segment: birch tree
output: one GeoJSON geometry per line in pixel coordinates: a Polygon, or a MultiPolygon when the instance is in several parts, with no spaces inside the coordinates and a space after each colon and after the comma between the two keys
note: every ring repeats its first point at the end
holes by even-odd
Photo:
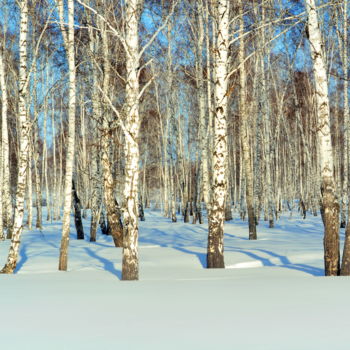
{"type": "Polygon", "coordinates": [[[11,245],[9,251],[6,264],[1,271],[1,273],[13,273],[16,268],[23,225],[24,205],[28,159],[30,131],[30,123],[27,116],[27,99],[28,83],[27,60],[27,47],[28,25],[28,0],[23,0],[19,2],[20,12],[20,25],[19,48],[19,85],[18,89],[19,93],[18,112],[18,117],[20,130],[19,141],[20,144],[19,149],[17,184],[16,197],[16,205],[15,210],[11,245]]]}
{"type": "Polygon", "coordinates": [[[324,252],[325,272],[326,276],[336,276],[339,272],[339,205],[336,196],[336,190],[334,178],[333,155],[330,125],[330,113],[327,74],[325,62],[324,50],[318,18],[315,0],[306,0],[306,9],[308,17],[308,29],[313,70],[315,85],[318,125],[317,124],[319,146],[321,177],[322,205],[324,228],[324,252]]]}
{"type": "Polygon", "coordinates": [[[63,222],[59,262],[59,270],[66,271],[68,262],[68,250],[70,226],[70,216],[72,200],[72,189],[73,169],[75,138],[75,119],[76,97],[76,88],[75,84],[76,78],[74,44],[74,0],[68,0],[68,29],[64,28],[64,7],[63,0],[57,0],[61,25],[61,29],[64,40],[69,69],[69,99],[68,122],[68,135],[66,157],[65,174],[64,197],[63,222]]]}
{"type": "Polygon", "coordinates": [[[2,193],[3,209],[2,216],[3,214],[3,224],[6,229],[7,227],[9,239],[11,234],[12,222],[12,207],[10,195],[10,181],[9,148],[8,118],[8,102],[7,85],[5,75],[5,37],[0,44],[0,83],[2,108],[1,111],[2,118],[1,131],[1,146],[2,152],[3,170],[0,175],[3,179],[2,181],[3,183],[1,189],[2,193]]]}
{"type": "Polygon", "coordinates": [[[213,63],[214,67],[215,87],[215,95],[214,134],[213,166],[212,195],[212,202],[208,219],[209,226],[207,256],[207,268],[224,268],[224,232],[225,206],[225,201],[227,193],[227,180],[226,176],[227,158],[227,125],[228,103],[228,79],[229,39],[229,16],[230,0],[216,0],[215,4],[214,13],[216,24],[216,34],[213,63]]]}
{"type": "MultiPolygon", "coordinates": [[[[1,113],[2,123],[4,123],[4,120],[7,119],[7,94],[5,82],[5,73],[3,55],[3,49],[1,45],[0,50],[0,83],[2,108],[1,113]]],[[[4,183],[3,178],[4,171],[3,162],[3,139],[0,145],[0,240],[2,240],[6,237],[4,235],[3,214],[3,187],[4,183]]]]}
{"type": "Polygon", "coordinates": [[[246,106],[247,95],[246,80],[246,74],[244,61],[245,57],[244,27],[244,13],[242,0],[239,0],[239,12],[240,30],[239,32],[241,37],[239,51],[240,75],[240,101],[239,105],[241,122],[241,138],[243,157],[243,166],[245,167],[246,185],[246,198],[248,214],[249,239],[257,239],[254,204],[254,195],[253,172],[250,145],[250,130],[246,106]]]}
{"type": "Polygon", "coordinates": [[[127,77],[126,90],[126,119],[125,123],[126,131],[125,148],[125,166],[124,209],[124,236],[123,249],[122,280],[137,280],[139,271],[138,260],[138,223],[137,212],[138,204],[139,154],[138,137],[140,124],[139,109],[139,89],[138,70],[140,62],[139,43],[138,32],[140,16],[143,8],[143,0],[126,0],[125,21],[126,61],[126,73],[127,77]]]}

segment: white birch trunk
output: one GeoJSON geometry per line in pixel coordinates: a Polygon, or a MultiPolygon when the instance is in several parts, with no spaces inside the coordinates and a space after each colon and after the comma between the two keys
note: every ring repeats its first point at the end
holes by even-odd
{"type": "Polygon", "coordinates": [[[246,79],[246,74],[244,62],[245,56],[245,46],[243,34],[244,34],[244,17],[243,4],[242,0],[239,0],[240,30],[240,37],[241,35],[238,60],[241,66],[240,71],[240,107],[241,129],[240,127],[243,157],[243,166],[245,167],[246,183],[246,200],[248,215],[249,239],[253,240],[257,239],[255,220],[254,197],[253,169],[250,148],[250,131],[251,126],[249,122],[246,105],[247,96],[246,79]]]}
{"type": "MultiPolygon", "coordinates": [[[[68,262],[68,250],[70,226],[70,216],[72,200],[72,184],[74,160],[75,136],[75,120],[76,98],[76,72],[75,65],[74,42],[74,0],[68,0],[68,34],[63,28],[62,32],[63,36],[66,39],[65,44],[69,70],[69,99],[68,122],[68,135],[66,156],[64,196],[63,223],[59,262],[59,270],[66,271],[68,262]]],[[[64,24],[63,7],[63,0],[57,0],[59,6],[60,20],[64,24]]]]}
{"type": "Polygon", "coordinates": [[[9,162],[9,146],[8,123],[7,117],[8,111],[8,98],[6,81],[5,76],[5,64],[4,57],[5,51],[2,46],[0,49],[0,81],[2,108],[1,114],[2,116],[2,142],[1,142],[3,166],[3,184],[1,188],[3,199],[2,197],[3,209],[3,223],[5,228],[10,232],[12,228],[12,208],[10,192],[10,176],[9,171],[10,167],[9,162]]]}
{"type": "Polygon", "coordinates": [[[342,195],[343,201],[342,206],[343,212],[342,214],[345,222],[346,216],[345,210],[346,206],[346,200],[348,200],[348,217],[346,227],[345,240],[343,253],[342,258],[341,271],[341,275],[350,275],[350,214],[349,191],[349,157],[350,127],[349,105],[348,94],[348,51],[348,32],[347,34],[348,26],[347,10],[348,8],[348,1],[344,0],[344,17],[343,21],[344,25],[343,34],[344,38],[343,49],[344,94],[344,123],[345,129],[344,152],[344,173],[343,196],[342,195]]]}
{"type": "Polygon", "coordinates": [[[18,169],[15,212],[11,244],[5,266],[1,271],[1,273],[13,273],[16,268],[23,225],[24,207],[24,202],[26,186],[26,180],[28,161],[29,142],[30,130],[30,123],[27,117],[27,45],[28,23],[28,4],[27,0],[23,0],[19,2],[20,8],[20,26],[19,49],[19,55],[20,59],[19,64],[19,91],[18,116],[20,129],[19,136],[20,147],[18,161],[18,169]]]}
{"type": "Polygon", "coordinates": [[[138,202],[139,154],[138,138],[140,125],[139,110],[139,91],[138,70],[140,61],[139,52],[138,26],[143,4],[143,0],[126,0],[125,25],[127,51],[126,56],[126,71],[127,75],[126,92],[126,120],[125,124],[127,133],[125,136],[125,162],[124,213],[124,240],[123,247],[122,280],[137,280],[139,271],[138,260],[138,219],[137,214],[138,202]]]}
{"type": "Polygon", "coordinates": [[[36,64],[34,64],[33,69],[33,79],[34,83],[33,92],[33,101],[32,99],[33,107],[33,115],[35,123],[34,125],[33,140],[33,153],[34,169],[35,181],[36,203],[36,228],[42,229],[42,200],[41,183],[41,179],[39,173],[39,161],[40,155],[39,148],[41,147],[39,135],[39,122],[37,106],[37,95],[36,90],[38,85],[37,82],[37,73],[36,64]]]}
{"type": "Polygon", "coordinates": [[[28,229],[31,230],[32,228],[32,219],[33,209],[32,211],[33,206],[33,202],[32,197],[33,197],[32,192],[32,148],[30,145],[30,149],[28,152],[28,159],[27,180],[27,221],[28,229]]]}
{"type": "MultiPolygon", "coordinates": [[[[42,168],[42,179],[41,183],[46,185],[45,186],[45,197],[46,201],[47,217],[47,221],[51,220],[50,219],[50,210],[51,212],[50,203],[49,189],[48,182],[48,177],[47,173],[48,169],[47,162],[48,155],[47,146],[47,125],[48,103],[46,98],[44,105],[44,110],[43,131],[44,131],[43,138],[43,147],[42,168]]],[[[48,80],[48,73],[46,77],[48,80]]]]}
{"type": "Polygon", "coordinates": [[[52,144],[53,154],[53,187],[52,191],[53,207],[53,220],[57,220],[57,215],[59,204],[57,198],[57,172],[56,151],[56,139],[55,118],[55,106],[53,101],[52,108],[51,118],[52,130],[52,138],[53,146],[52,144]]]}
{"type": "Polygon", "coordinates": [[[341,221],[342,227],[345,227],[346,221],[346,208],[348,199],[349,181],[349,153],[350,131],[349,101],[348,94],[348,89],[349,85],[348,80],[349,76],[348,71],[348,24],[347,17],[348,5],[348,1],[344,0],[343,3],[343,38],[339,38],[339,43],[343,39],[342,44],[340,46],[342,49],[341,56],[342,54],[343,76],[344,106],[343,110],[344,126],[345,133],[344,138],[343,166],[343,179],[342,198],[342,202],[341,221]]]}
{"type": "MultiPolygon", "coordinates": [[[[200,173],[199,177],[202,181],[202,188],[203,198],[207,208],[210,206],[209,199],[209,178],[208,155],[208,127],[206,99],[206,91],[204,81],[203,70],[204,72],[203,57],[204,31],[203,16],[202,18],[204,12],[202,0],[200,0],[197,5],[198,27],[197,59],[197,90],[199,110],[200,146],[201,151],[199,159],[200,167],[199,169],[200,173]]],[[[199,194],[198,198],[200,199],[201,195],[199,194]]]]}
{"type": "Polygon", "coordinates": [[[216,0],[215,18],[217,25],[216,45],[214,52],[215,99],[214,132],[213,172],[212,203],[209,216],[209,228],[207,258],[207,268],[224,268],[224,235],[225,203],[227,188],[227,179],[226,175],[227,159],[227,125],[228,103],[228,82],[227,77],[228,73],[229,35],[229,0],[216,0]]]}
{"type": "MultiPolygon", "coordinates": [[[[211,197],[211,190],[210,186],[211,178],[210,176],[212,167],[212,158],[208,156],[212,154],[213,148],[212,149],[213,141],[213,134],[212,130],[213,122],[213,114],[212,91],[212,80],[211,57],[210,34],[209,25],[210,25],[209,18],[209,0],[206,0],[205,5],[205,17],[206,29],[205,33],[206,41],[206,58],[207,80],[207,108],[208,114],[207,137],[208,138],[207,145],[208,149],[207,154],[207,161],[208,169],[207,180],[203,180],[208,182],[208,203],[206,204],[210,206],[206,208],[208,213],[210,209],[211,197]]],[[[205,169],[202,171],[205,172],[205,169]]]]}
{"type": "MultiPolygon", "coordinates": [[[[123,228],[121,222],[120,212],[114,197],[114,189],[115,185],[112,172],[112,167],[110,159],[110,149],[109,145],[110,141],[109,116],[107,104],[101,106],[98,110],[95,105],[95,112],[99,112],[99,117],[102,118],[101,149],[101,160],[103,172],[104,196],[107,214],[108,224],[111,229],[111,233],[116,247],[123,247],[123,228]]],[[[102,33],[103,67],[104,72],[103,81],[103,87],[104,95],[108,97],[108,91],[110,88],[110,71],[111,69],[109,59],[109,45],[107,31],[105,25],[101,23],[102,33]]],[[[97,75],[96,73],[95,79],[97,79],[97,75]]]]}
{"type": "Polygon", "coordinates": [[[319,26],[315,0],[306,0],[306,7],[308,18],[308,27],[310,46],[315,84],[318,125],[318,137],[321,174],[323,216],[325,229],[324,238],[324,250],[325,272],[326,276],[331,276],[338,275],[339,271],[339,207],[335,193],[333,154],[331,138],[330,121],[330,113],[327,74],[325,62],[324,52],[322,44],[321,32],[319,26]]]}

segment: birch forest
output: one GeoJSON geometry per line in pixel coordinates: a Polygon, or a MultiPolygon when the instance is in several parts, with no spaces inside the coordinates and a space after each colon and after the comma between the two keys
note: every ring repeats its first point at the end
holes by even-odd
{"type": "Polygon", "coordinates": [[[57,247],[57,270],[70,270],[70,245],[73,240],[87,240],[92,247],[98,243],[100,233],[111,236],[111,242],[122,254],[121,280],[141,279],[142,260],[139,256],[139,235],[142,222],[148,220],[147,213],[151,210],[160,212],[174,231],[182,223],[205,230],[206,268],[225,268],[225,224],[235,218],[245,225],[246,239],[259,241],[259,229],[267,226],[272,238],[282,215],[301,217],[306,222],[316,216],[323,224],[322,243],[324,250],[324,275],[329,276],[350,275],[350,136],[348,51],[349,39],[347,0],[34,0],[0,0],[0,104],[1,110],[0,165],[0,245],[9,244],[1,274],[13,274],[18,266],[23,236],[32,231],[43,235],[48,226],[55,222],[60,225],[61,239],[57,247]]]}

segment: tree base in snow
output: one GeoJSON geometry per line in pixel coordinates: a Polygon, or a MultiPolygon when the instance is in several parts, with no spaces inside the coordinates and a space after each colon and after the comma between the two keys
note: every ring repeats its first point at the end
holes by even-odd
{"type": "Polygon", "coordinates": [[[13,274],[14,271],[16,266],[15,266],[12,264],[6,264],[0,271],[1,274],[13,274]]]}
{"type": "Polygon", "coordinates": [[[123,261],[122,274],[122,278],[120,278],[124,281],[134,281],[139,279],[138,269],[137,267],[136,269],[134,264],[130,265],[128,264],[127,266],[123,261]]]}
{"type": "Polygon", "coordinates": [[[208,253],[207,256],[207,268],[225,268],[224,260],[224,256],[222,254],[216,253],[208,253]]]}

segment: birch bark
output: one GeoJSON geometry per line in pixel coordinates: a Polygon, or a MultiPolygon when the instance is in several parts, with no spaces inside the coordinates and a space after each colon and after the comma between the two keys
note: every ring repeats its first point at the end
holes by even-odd
{"type": "Polygon", "coordinates": [[[139,171],[138,167],[139,163],[139,153],[138,138],[140,125],[139,110],[139,91],[138,70],[140,61],[139,52],[139,45],[138,30],[140,17],[143,6],[143,0],[127,0],[125,16],[126,20],[125,26],[126,56],[126,70],[127,74],[126,91],[126,120],[125,124],[126,128],[125,153],[125,161],[124,212],[124,236],[123,249],[122,280],[137,280],[139,271],[138,256],[138,220],[137,216],[138,200],[138,185],[139,171]]]}
{"type": "Polygon", "coordinates": [[[2,40],[0,51],[0,84],[2,99],[1,98],[2,104],[2,124],[1,128],[2,138],[1,144],[2,148],[3,168],[3,186],[1,189],[3,192],[3,223],[5,228],[10,232],[12,227],[12,207],[10,193],[9,154],[9,145],[8,122],[8,101],[7,86],[5,76],[5,50],[4,43],[2,40]]]}
{"type": "Polygon", "coordinates": [[[215,97],[214,132],[213,171],[212,202],[208,219],[209,225],[207,256],[207,268],[224,268],[224,235],[225,203],[227,188],[226,168],[227,166],[227,127],[228,95],[227,91],[228,85],[227,77],[228,71],[228,61],[229,43],[228,39],[229,33],[229,0],[216,0],[215,17],[217,25],[217,33],[214,54],[215,97]]]}
{"type": "Polygon", "coordinates": [[[315,0],[306,0],[306,9],[308,17],[308,27],[311,55],[313,66],[313,72],[315,81],[316,99],[318,123],[318,133],[319,159],[321,171],[322,205],[325,232],[324,233],[324,250],[325,276],[334,276],[339,274],[339,205],[335,194],[336,190],[334,179],[333,152],[332,148],[330,124],[330,113],[327,76],[324,53],[319,25],[315,0]]]}
{"type": "MultiPolygon", "coordinates": [[[[65,174],[64,197],[63,222],[61,244],[59,262],[59,270],[65,271],[67,270],[68,258],[69,234],[70,230],[70,216],[72,201],[72,190],[73,168],[75,141],[75,120],[76,98],[76,72],[75,65],[74,42],[74,0],[68,0],[68,30],[62,27],[62,34],[65,40],[65,45],[69,69],[69,99],[68,122],[68,135],[66,157],[65,174]]],[[[63,13],[64,9],[62,0],[57,0],[61,23],[64,23],[64,18],[63,13]]]]}
{"type": "Polygon", "coordinates": [[[18,161],[18,173],[17,180],[16,203],[11,245],[9,251],[6,264],[1,271],[1,273],[13,273],[16,268],[21,237],[23,226],[24,204],[26,185],[26,180],[28,161],[29,142],[30,130],[30,123],[27,117],[27,47],[28,25],[28,4],[27,0],[23,0],[19,2],[20,10],[20,26],[19,49],[19,92],[18,115],[20,130],[20,138],[19,136],[20,145],[18,161]]]}
{"type": "Polygon", "coordinates": [[[244,34],[244,17],[243,4],[242,0],[239,0],[240,32],[241,40],[240,38],[239,57],[239,62],[241,66],[240,71],[240,111],[241,129],[241,138],[243,157],[243,166],[245,167],[246,183],[246,199],[248,214],[249,239],[256,241],[257,237],[255,220],[254,197],[254,191],[253,174],[252,161],[250,151],[250,135],[249,128],[250,130],[246,106],[247,95],[246,82],[246,74],[244,62],[245,56],[245,46],[243,34],[244,34]]]}
{"type": "Polygon", "coordinates": [[[27,177],[27,221],[28,229],[31,230],[32,228],[32,209],[33,205],[32,196],[32,154],[31,139],[29,142],[28,160],[27,177]]]}
{"type": "MultiPolygon", "coordinates": [[[[347,12],[348,10],[348,0],[344,0],[343,9],[344,14],[343,25],[343,39],[344,41],[342,46],[343,50],[343,58],[342,62],[343,66],[344,82],[344,121],[345,129],[344,152],[344,156],[343,160],[344,164],[344,171],[343,200],[342,207],[344,213],[346,206],[346,197],[348,197],[348,217],[346,227],[344,248],[343,252],[341,268],[341,275],[350,275],[350,220],[349,186],[349,157],[350,127],[349,105],[348,94],[348,32],[347,34],[348,26],[347,12]]],[[[346,217],[345,212],[343,215],[345,221],[346,217]]]]}
{"type": "MultiPolygon", "coordinates": [[[[107,102],[104,102],[99,110],[99,116],[102,120],[101,147],[101,161],[103,169],[103,174],[104,196],[108,222],[114,242],[116,247],[123,247],[123,229],[120,212],[115,200],[114,193],[114,188],[115,186],[112,172],[112,168],[109,153],[110,155],[110,149],[109,145],[110,143],[109,116],[107,102]],[[102,110],[104,113],[100,114],[102,110]]],[[[103,87],[104,95],[107,96],[110,82],[110,77],[109,46],[107,32],[104,22],[99,25],[102,29],[102,39],[103,61],[104,74],[103,77],[103,87]]]]}
{"type": "MultiPolygon", "coordinates": [[[[200,176],[199,174],[202,184],[203,198],[207,208],[209,207],[209,180],[208,157],[208,124],[206,98],[206,87],[204,83],[204,78],[203,74],[204,68],[203,62],[204,32],[203,13],[204,15],[203,0],[199,0],[197,6],[198,28],[197,57],[197,92],[199,109],[200,147],[201,151],[199,159],[200,167],[199,165],[200,176]]],[[[201,198],[201,194],[197,197],[201,198]]],[[[200,202],[196,205],[200,204],[200,202]]]]}
{"type": "Polygon", "coordinates": [[[36,203],[36,228],[42,229],[42,199],[41,184],[41,180],[38,169],[39,167],[40,152],[39,151],[40,147],[39,128],[39,123],[37,103],[37,94],[36,89],[38,85],[37,80],[37,73],[36,64],[34,64],[33,69],[33,78],[34,82],[33,95],[33,112],[34,120],[36,120],[34,128],[33,137],[33,153],[34,169],[35,181],[36,203]]]}

